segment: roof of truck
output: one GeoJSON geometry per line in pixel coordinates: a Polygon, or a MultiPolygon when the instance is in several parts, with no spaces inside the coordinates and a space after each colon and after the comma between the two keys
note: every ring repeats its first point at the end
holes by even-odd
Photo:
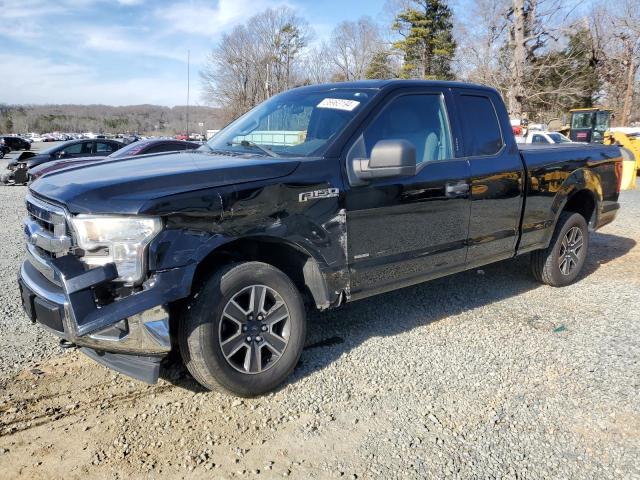
{"type": "Polygon", "coordinates": [[[374,89],[379,90],[385,88],[400,86],[409,87],[429,87],[452,88],[472,88],[477,89],[496,90],[491,87],[484,85],[462,82],[453,81],[398,79],[393,79],[389,80],[365,80],[338,82],[333,83],[317,84],[299,87],[295,90],[318,90],[341,89],[374,89]]]}

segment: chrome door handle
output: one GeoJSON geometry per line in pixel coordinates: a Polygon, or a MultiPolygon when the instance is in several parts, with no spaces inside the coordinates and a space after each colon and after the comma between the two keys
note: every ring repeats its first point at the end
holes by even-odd
{"type": "Polygon", "coordinates": [[[447,183],[445,187],[445,192],[447,196],[461,196],[466,194],[469,192],[470,184],[462,182],[460,183],[454,183],[456,184],[447,183]]]}

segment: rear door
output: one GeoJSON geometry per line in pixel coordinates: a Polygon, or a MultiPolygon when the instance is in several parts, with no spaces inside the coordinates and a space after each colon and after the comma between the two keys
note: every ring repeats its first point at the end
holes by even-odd
{"type": "Polygon", "coordinates": [[[346,167],[355,158],[369,158],[373,147],[379,140],[407,140],[417,148],[417,171],[415,176],[373,180],[362,186],[353,181],[344,195],[347,213],[348,255],[351,271],[351,297],[357,298],[415,283],[465,266],[470,203],[468,191],[470,172],[467,159],[456,158],[455,141],[457,126],[452,124],[450,112],[452,100],[449,89],[421,88],[397,90],[370,115],[359,136],[350,149],[345,160],[346,167]]]}
{"type": "Polygon", "coordinates": [[[469,162],[471,171],[471,209],[469,229],[468,267],[489,263],[513,256],[518,239],[521,213],[523,205],[524,173],[523,163],[508,120],[508,114],[500,97],[494,92],[487,90],[459,89],[454,96],[463,130],[462,139],[465,159],[469,162]]]}
{"type": "Polygon", "coordinates": [[[71,158],[84,157],[92,155],[92,144],[91,140],[86,142],[78,142],[67,146],[59,152],[61,153],[64,152],[64,155],[61,156],[61,158],[71,158]]]}

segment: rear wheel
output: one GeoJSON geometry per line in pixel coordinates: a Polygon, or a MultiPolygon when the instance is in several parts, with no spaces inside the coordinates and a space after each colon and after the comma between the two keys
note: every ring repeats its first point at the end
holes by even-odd
{"type": "Polygon", "coordinates": [[[273,390],[285,380],[297,363],[303,348],[306,331],[305,311],[301,297],[296,287],[284,273],[272,266],[261,262],[245,262],[228,266],[217,272],[205,283],[182,314],[179,330],[180,351],[186,366],[195,379],[207,389],[222,389],[244,396],[254,396],[273,390]]]}
{"type": "Polygon", "coordinates": [[[587,256],[589,240],[588,226],[584,217],[578,213],[568,212],[563,212],[560,217],[548,248],[533,252],[531,256],[531,264],[534,277],[541,282],[553,286],[565,286],[575,281],[583,267],[587,256]]]}

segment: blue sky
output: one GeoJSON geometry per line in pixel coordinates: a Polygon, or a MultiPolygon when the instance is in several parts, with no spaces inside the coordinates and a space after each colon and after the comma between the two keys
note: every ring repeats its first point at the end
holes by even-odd
{"type": "Polygon", "coordinates": [[[286,5],[294,9],[309,22],[318,39],[326,38],[337,23],[367,15],[380,19],[386,0],[183,0],[174,2],[155,0],[0,0],[0,66],[0,103],[20,104],[31,103],[99,103],[117,105],[151,103],[171,106],[186,103],[186,52],[191,51],[191,78],[192,102],[202,104],[198,72],[208,54],[222,34],[265,8],[286,5]]]}

